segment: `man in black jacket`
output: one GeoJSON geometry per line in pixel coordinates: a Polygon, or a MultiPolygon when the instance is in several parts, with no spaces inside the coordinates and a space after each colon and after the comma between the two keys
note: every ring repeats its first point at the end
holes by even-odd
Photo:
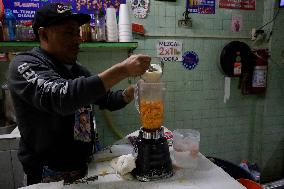
{"type": "Polygon", "coordinates": [[[134,55],[93,77],[88,70],[76,62],[81,40],[79,27],[90,20],[90,16],[85,14],[73,14],[68,6],[58,3],[53,3],[40,8],[36,13],[33,22],[33,29],[40,42],[40,47],[17,55],[11,63],[9,69],[9,87],[15,107],[17,122],[21,135],[20,146],[18,156],[27,175],[28,185],[40,182],[54,181],[63,179],[67,182],[71,182],[86,175],[87,163],[94,151],[94,133],[91,104],[96,104],[103,109],[116,110],[122,108],[133,99],[133,88],[127,88],[126,90],[110,91],[111,87],[127,77],[142,75],[148,68],[151,60],[149,56],[143,55],[134,55]]]}

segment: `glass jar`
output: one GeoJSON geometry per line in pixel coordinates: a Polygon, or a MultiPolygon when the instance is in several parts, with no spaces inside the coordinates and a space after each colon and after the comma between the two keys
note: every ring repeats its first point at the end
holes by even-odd
{"type": "Polygon", "coordinates": [[[96,36],[96,41],[106,41],[106,31],[105,27],[106,27],[105,19],[105,15],[102,10],[97,11],[99,12],[95,12],[95,20],[96,36]]]}

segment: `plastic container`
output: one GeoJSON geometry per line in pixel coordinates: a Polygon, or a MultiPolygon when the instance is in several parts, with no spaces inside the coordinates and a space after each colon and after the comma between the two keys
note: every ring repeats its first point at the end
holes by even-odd
{"type": "Polygon", "coordinates": [[[24,37],[23,36],[24,31],[24,27],[20,21],[16,21],[16,27],[15,25],[16,29],[15,28],[16,32],[16,36],[15,36],[17,41],[23,41],[24,37]]]}
{"type": "Polygon", "coordinates": [[[102,10],[97,11],[99,12],[95,12],[95,26],[94,26],[96,29],[96,41],[106,41],[106,27],[105,16],[102,10]]]}
{"type": "Polygon", "coordinates": [[[195,169],[198,165],[199,144],[200,140],[200,135],[199,131],[190,129],[178,129],[173,131],[173,147],[174,151],[173,156],[174,162],[178,167],[195,169]]]}
{"type": "Polygon", "coordinates": [[[135,101],[135,105],[140,115],[140,121],[142,125],[144,131],[150,132],[154,132],[161,128],[164,117],[164,104],[165,84],[163,83],[149,83],[145,82],[141,79],[137,84],[134,95],[135,101]]]}
{"type": "Polygon", "coordinates": [[[260,184],[248,179],[246,179],[240,178],[242,179],[238,179],[238,183],[239,182],[248,189],[263,189],[263,188],[260,184]]]}
{"type": "Polygon", "coordinates": [[[16,18],[12,12],[13,11],[9,9],[5,9],[5,16],[4,23],[7,28],[8,31],[7,32],[8,38],[6,38],[10,41],[14,41],[16,38],[15,32],[16,28],[16,18]]]}
{"type": "Polygon", "coordinates": [[[213,157],[207,156],[208,159],[213,162],[213,163],[221,168],[232,177],[237,180],[238,179],[243,178],[245,179],[254,180],[253,176],[247,171],[241,167],[231,162],[215,157],[213,157]]]}
{"type": "Polygon", "coordinates": [[[87,42],[91,41],[91,28],[90,23],[85,23],[87,24],[82,25],[80,29],[81,34],[81,38],[83,42],[87,42]]]}
{"type": "Polygon", "coordinates": [[[3,26],[1,20],[0,23],[0,41],[3,41],[4,40],[3,33],[3,26]]]}
{"type": "Polygon", "coordinates": [[[246,160],[242,160],[242,161],[239,166],[246,170],[246,171],[250,172],[248,165],[248,162],[246,160]]]}

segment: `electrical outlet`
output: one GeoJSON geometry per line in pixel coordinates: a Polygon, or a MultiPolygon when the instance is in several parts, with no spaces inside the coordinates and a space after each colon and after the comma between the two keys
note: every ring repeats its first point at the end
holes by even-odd
{"type": "Polygon", "coordinates": [[[264,42],[266,38],[266,34],[264,30],[258,29],[253,28],[251,32],[251,40],[254,41],[256,42],[254,43],[262,43],[264,42]]]}
{"type": "Polygon", "coordinates": [[[192,27],[192,22],[191,18],[187,18],[189,19],[178,20],[178,25],[179,27],[190,28],[192,27]]]}

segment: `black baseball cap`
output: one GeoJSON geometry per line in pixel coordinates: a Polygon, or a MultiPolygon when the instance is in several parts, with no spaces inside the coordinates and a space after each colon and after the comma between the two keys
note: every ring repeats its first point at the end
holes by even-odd
{"type": "Polygon", "coordinates": [[[32,25],[34,33],[38,38],[38,29],[41,27],[46,27],[57,23],[63,20],[68,19],[72,19],[78,22],[79,26],[80,26],[90,21],[91,17],[87,14],[82,14],[72,13],[71,9],[72,7],[66,4],[60,3],[51,3],[43,6],[39,9],[36,12],[33,21],[32,25]]]}

